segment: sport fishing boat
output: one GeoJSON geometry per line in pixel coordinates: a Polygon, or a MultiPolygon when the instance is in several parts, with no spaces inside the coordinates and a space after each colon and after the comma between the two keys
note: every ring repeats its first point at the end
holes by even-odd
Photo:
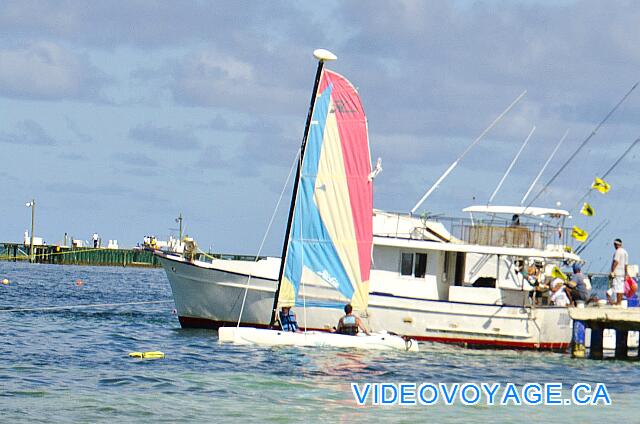
{"type": "MultiPolygon", "coordinates": [[[[283,259],[269,257],[252,260],[210,260],[194,254],[156,253],[168,276],[180,322],[183,327],[217,328],[221,339],[251,343],[317,345],[325,342],[341,315],[340,308],[350,302],[368,329],[381,334],[370,340],[372,346],[396,334],[417,340],[455,343],[476,346],[565,350],[571,337],[571,322],[566,308],[534,305],[530,297],[532,287],[524,274],[530,264],[543,268],[581,260],[578,256],[564,248],[567,232],[551,220],[562,219],[569,212],[553,209],[519,207],[469,210],[491,215],[489,219],[452,219],[421,217],[372,209],[372,187],[373,183],[366,122],[358,94],[350,83],[337,73],[321,68],[321,59],[303,140],[283,251],[283,259]],[[308,336],[277,331],[259,332],[274,325],[278,309],[283,306],[295,306],[300,324],[308,336]],[[518,223],[498,218],[504,213],[518,215],[518,223]]],[[[345,336],[351,344],[363,342],[369,337],[345,336]]],[[[397,337],[396,341],[406,348],[404,340],[397,337]]]]}

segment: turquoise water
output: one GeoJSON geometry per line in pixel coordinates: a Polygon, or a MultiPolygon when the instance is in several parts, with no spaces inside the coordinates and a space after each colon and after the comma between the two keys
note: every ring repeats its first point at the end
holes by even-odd
{"type": "Polygon", "coordinates": [[[606,418],[629,423],[638,422],[639,362],[573,360],[567,355],[542,352],[475,350],[436,344],[422,344],[418,354],[298,349],[252,348],[218,344],[215,331],[180,329],[172,303],[25,312],[1,312],[7,309],[54,306],[158,301],[171,299],[170,287],[162,270],[19,264],[0,262],[0,279],[9,278],[10,285],[0,285],[0,415],[2,422],[238,422],[253,420],[257,422],[480,422],[592,422],[606,418]],[[356,406],[350,382],[477,383],[561,382],[567,387],[578,382],[605,383],[613,403],[609,406],[488,406],[483,403],[470,407],[457,402],[450,406],[356,406]],[[157,360],[129,359],[129,351],[163,350],[167,357],[157,360]]]}

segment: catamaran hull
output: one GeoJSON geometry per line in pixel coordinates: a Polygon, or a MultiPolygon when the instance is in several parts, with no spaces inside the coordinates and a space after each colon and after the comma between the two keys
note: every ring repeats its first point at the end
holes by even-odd
{"type": "MultiPolygon", "coordinates": [[[[477,347],[496,347],[563,351],[568,348],[571,338],[571,321],[566,308],[552,307],[537,308],[452,302],[395,296],[372,292],[369,299],[367,325],[374,331],[384,330],[422,341],[453,343],[477,347]]],[[[158,254],[159,260],[165,269],[171,286],[180,323],[184,328],[215,328],[233,326],[237,324],[244,296],[247,296],[239,325],[266,329],[270,320],[276,281],[271,275],[277,275],[277,269],[261,269],[261,273],[254,274],[247,285],[248,273],[226,270],[233,261],[216,261],[212,264],[191,263],[178,256],[158,254]]],[[[309,330],[327,331],[334,327],[342,314],[341,310],[307,306],[306,308],[296,308],[298,323],[309,330]]],[[[304,291],[306,299],[322,299],[328,296],[324,288],[306,286],[304,291]]]]}
{"type": "Polygon", "coordinates": [[[379,334],[351,336],[317,331],[301,332],[297,333],[247,327],[220,327],[218,331],[220,343],[230,343],[242,345],[285,346],[328,348],[351,348],[367,350],[393,350],[418,352],[418,346],[416,340],[406,340],[398,336],[387,334],[379,334]]]}

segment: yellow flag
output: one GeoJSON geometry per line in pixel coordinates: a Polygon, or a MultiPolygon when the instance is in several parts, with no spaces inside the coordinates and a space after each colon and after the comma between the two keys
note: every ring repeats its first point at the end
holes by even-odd
{"type": "Polygon", "coordinates": [[[588,238],[588,233],[585,231],[576,226],[573,226],[571,236],[578,241],[583,242],[588,238]]]}
{"type": "Polygon", "coordinates": [[[590,217],[595,215],[595,211],[592,206],[585,202],[580,212],[582,214],[590,217]]]}
{"type": "Polygon", "coordinates": [[[597,189],[600,193],[604,194],[608,192],[610,190],[611,186],[603,180],[600,178],[596,177],[591,187],[593,189],[597,189]]]}
{"type": "Polygon", "coordinates": [[[554,279],[556,278],[560,278],[566,281],[569,278],[558,268],[560,267],[556,266],[552,269],[551,275],[554,279]]]}

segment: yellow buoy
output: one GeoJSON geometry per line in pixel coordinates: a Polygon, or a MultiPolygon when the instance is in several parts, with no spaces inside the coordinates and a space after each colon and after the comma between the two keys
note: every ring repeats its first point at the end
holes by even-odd
{"type": "Polygon", "coordinates": [[[2,284],[7,285],[9,284],[9,280],[5,278],[5,279],[2,280],[2,284]]]}
{"type": "Polygon", "coordinates": [[[165,353],[158,351],[151,351],[147,352],[133,352],[129,353],[130,358],[131,357],[147,359],[161,359],[165,357],[165,353]]]}

